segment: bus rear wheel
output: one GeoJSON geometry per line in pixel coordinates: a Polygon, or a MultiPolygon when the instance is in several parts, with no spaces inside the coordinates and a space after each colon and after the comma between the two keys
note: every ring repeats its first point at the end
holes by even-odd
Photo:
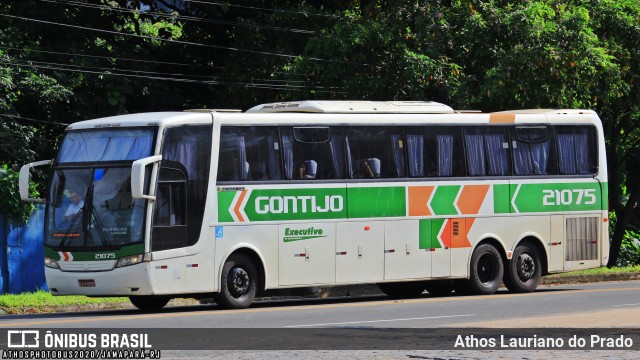
{"type": "Polygon", "coordinates": [[[137,308],[143,311],[159,311],[169,302],[170,298],[163,296],[130,296],[129,298],[132,304],[137,308]]]}
{"type": "Polygon", "coordinates": [[[424,282],[402,282],[400,283],[382,283],[378,284],[378,285],[383,293],[393,298],[406,298],[417,297],[424,292],[425,288],[424,282]]]}
{"type": "Polygon", "coordinates": [[[535,290],[541,281],[541,266],[540,255],[535,247],[528,243],[524,243],[516,247],[512,258],[507,264],[503,280],[504,284],[511,292],[522,293],[531,292],[535,290]]]}
{"type": "Polygon", "coordinates": [[[493,246],[489,244],[480,244],[475,250],[471,258],[470,275],[467,285],[471,293],[482,295],[489,295],[495,293],[498,289],[503,278],[504,268],[502,258],[498,250],[493,246]]]}
{"type": "Polygon", "coordinates": [[[250,306],[255,298],[257,291],[257,287],[258,273],[255,266],[249,257],[243,254],[235,254],[230,256],[223,266],[220,292],[214,297],[216,302],[220,307],[230,309],[246,308],[250,306]]]}

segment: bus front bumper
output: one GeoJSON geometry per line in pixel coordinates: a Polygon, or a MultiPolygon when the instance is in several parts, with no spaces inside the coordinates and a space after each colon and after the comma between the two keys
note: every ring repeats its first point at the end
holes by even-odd
{"type": "Polygon", "coordinates": [[[144,295],[152,295],[153,291],[149,276],[149,263],[143,263],[114,269],[109,271],[77,272],[63,271],[56,269],[45,267],[45,275],[48,287],[53,295],[75,295],[98,296],[121,296],[144,295]]]}

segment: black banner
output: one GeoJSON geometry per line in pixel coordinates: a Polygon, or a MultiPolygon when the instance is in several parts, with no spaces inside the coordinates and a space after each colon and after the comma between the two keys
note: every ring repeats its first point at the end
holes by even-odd
{"type": "Polygon", "coordinates": [[[319,328],[293,329],[254,328],[202,329],[181,328],[161,329],[78,329],[1,329],[0,334],[0,350],[87,349],[208,350],[466,350],[519,350],[523,349],[542,350],[640,350],[640,329],[614,328],[584,329],[580,328],[538,328],[524,329],[468,328],[319,328]]]}

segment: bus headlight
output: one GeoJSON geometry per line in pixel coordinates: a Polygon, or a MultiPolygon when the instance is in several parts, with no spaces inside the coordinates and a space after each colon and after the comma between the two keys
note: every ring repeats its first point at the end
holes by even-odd
{"type": "Polygon", "coordinates": [[[116,265],[116,268],[138,264],[142,262],[145,262],[150,261],[150,254],[140,254],[136,255],[126,256],[119,259],[116,265]]]}
{"type": "Polygon", "coordinates": [[[44,260],[44,264],[45,266],[51,268],[58,269],[60,268],[58,262],[55,260],[51,258],[45,257],[44,260]]]}

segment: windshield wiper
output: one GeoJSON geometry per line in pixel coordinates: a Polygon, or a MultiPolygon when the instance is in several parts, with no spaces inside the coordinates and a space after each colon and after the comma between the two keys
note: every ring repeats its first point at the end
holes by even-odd
{"type": "Polygon", "coordinates": [[[71,220],[70,224],[61,241],[59,245],[57,245],[61,248],[63,247],[68,237],[74,226],[74,225],[82,215],[85,207],[83,206],[73,217],[71,220]]]}
{"type": "Polygon", "coordinates": [[[97,231],[99,237],[102,243],[102,245],[106,247],[110,245],[110,242],[107,237],[103,230],[103,225],[95,209],[95,207],[92,207],[92,215],[93,219],[95,222],[95,227],[97,231]]]}
{"type": "Polygon", "coordinates": [[[103,246],[107,247],[109,245],[109,241],[103,231],[102,224],[96,211],[93,205],[93,200],[94,186],[92,183],[87,192],[85,200],[85,207],[88,203],[91,210],[86,212],[85,216],[83,218],[83,229],[85,233],[85,247],[87,245],[86,240],[93,240],[93,235],[89,228],[91,224],[91,219],[93,218],[95,222],[95,227],[97,231],[98,235],[103,246]]]}

